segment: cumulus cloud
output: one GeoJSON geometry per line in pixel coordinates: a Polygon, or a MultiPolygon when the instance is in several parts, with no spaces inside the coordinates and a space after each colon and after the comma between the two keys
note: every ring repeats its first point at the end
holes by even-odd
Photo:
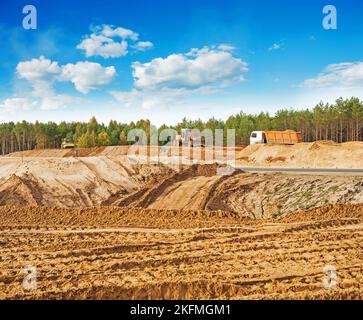
{"type": "Polygon", "coordinates": [[[132,45],[132,48],[140,51],[144,51],[153,47],[153,45],[150,41],[138,41],[139,35],[135,32],[131,30],[120,27],[116,27],[109,25],[103,25],[93,28],[93,33],[85,37],[77,47],[77,48],[85,51],[86,57],[100,56],[104,58],[112,58],[121,57],[127,55],[128,51],[129,42],[138,42],[132,45]]]}
{"type": "Polygon", "coordinates": [[[342,63],[328,65],[322,73],[315,77],[305,80],[301,86],[313,88],[330,87],[346,87],[363,86],[363,62],[346,62],[342,63]]]}
{"type": "Polygon", "coordinates": [[[19,62],[16,68],[16,71],[19,78],[24,79],[30,82],[33,88],[34,95],[39,96],[49,95],[53,93],[53,83],[57,78],[61,72],[61,68],[57,62],[52,62],[52,61],[41,56],[39,59],[33,59],[29,61],[19,62]]]}
{"type": "Polygon", "coordinates": [[[158,106],[163,107],[182,103],[185,98],[198,94],[207,94],[231,84],[244,80],[243,74],[248,71],[248,67],[247,63],[233,56],[230,51],[233,50],[232,46],[212,46],[214,47],[194,48],[184,54],[172,54],[165,58],[157,58],[145,63],[136,62],[132,64],[134,83],[134,87],[132,91],[128,92],[111,92],[114,98],[126,107],[133,106],[140,106],[146,109],[154,108],[158,106]]]}
{"type": "Polygon", "coordinates": [[[153,43],[149,41],[140,41],[138,42],[134,45],[132,47],[140,51],[145,51],[149,49],[153,48],[153,43]]]}
{"type": "Polygon", "coordinates": [[[76,47],[85,51],[86,57],[99,56],[106,58],[112,58],[124,56],[128,53],[128,43],[124,40],[119,41],[121,42],[116,42],[110,38],[100,35],[93,34],[86,38],[76,47]]]}
{"type": "Polygon", "coordinates": [[[167,88],[173,88],[196,89],[209,86],[215,86],[219,87],[230,83],[244,80],[243,73],[248,71],[247,63],[238,58],[233,57],[231,53],[227,51],[218,49],[211,49],[206,47],[202,49],[193,49],[189,52],[185,54],[172,54],[165,58],[156,58],[149,62],[145,63],[136,62],[132,64],[135,87],[139,89],[164,87],[167,88]]]}
{"type": "Polygon", "coordinates": [[[78,91],[85,94],[92,90],[103,86],[111,82],[116,75],[116,71],[114,67],[102,67],[99,63],[87,62],[78,62],[75,64],[69,64],[61,66],[56,62],[52,61],[41,56],[39,59],[33,59],[30,61],[20,62],[16,67],[19,78],[27,80],[34,87],[33,95],[42,97],[51,95],[54,93],[53,84],[56,81],[69,81],[73,83],[78,91]]]}
{"type": "Polygon", "coordinates": [[[131,30],[120,27],[114,28],[109,25],[105,25],[101,27],[96,27],[95,32],[99,31],[100,32],[107,37],[119,37],[123,39],[130,39],[134,41],[138,41],[139,35],[131,30]]]}
{"type": "Polygon", "coordinates": [[[52,80],[55,76],[59,74],[61,69],[57,62],[53,62],[41,56],[39,59],[33,59],[30,61],[21,62],[18,64],[16,69],[18,73],[20,78],[26,79],[30,81],[34,80],[38,81],[39,80],[43,81],[52,80]]]}
{"type": "Polygon", "coordinates": [[[0,108],[3,112],[24,111],[35,109],[58,109],[66,106],[71,103],[77,103],[83,100],[75,96],[66,94],[59,94],[54,90],[54,82],[72,82],[77,90],[81,93],[86,94],[111,82],[117,73],[113,66],[104,67],[97,63],[87,62],[78,62],[74,64],[60,65],[56,61],[52,61],[42,56],[40,58],[18,63],[16,70],[18,77],[28,81],[32,87],[32,92],[23,92],[21,97],[15,97],[3,100],[0,104],[0,108]]]}
{"type": "Polygon", "coordinates": [[[85,94],[92,90],[103,86],[111,82],[116,75],[116,71],[113,66],[109,67],[102,67],[100,64],[91,62],[78,62],[75,64],[68,64],[62,67],[61,79],[65,81],[70,81],[74,84],[76,89],[80,92],[85,94]]]}

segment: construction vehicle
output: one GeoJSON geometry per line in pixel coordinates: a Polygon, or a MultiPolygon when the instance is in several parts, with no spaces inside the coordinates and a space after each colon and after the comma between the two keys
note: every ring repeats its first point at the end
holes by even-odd
{"type": "Polygon", "coordinates": [[[287,130],[283,131],[253,131],[251,134],[250,139],[250,143],[251,145],[256,144],[272,144],[293,145],[302,142],[302,136],[301,132],[297,132],[293,130],[287,130]]]}
{"type": "Polygon", "coordinates": [[[68,140],[64,139],[61,146],[62,149],[71,149],[75,148],[75,144],[67,141],[68,140]]]}

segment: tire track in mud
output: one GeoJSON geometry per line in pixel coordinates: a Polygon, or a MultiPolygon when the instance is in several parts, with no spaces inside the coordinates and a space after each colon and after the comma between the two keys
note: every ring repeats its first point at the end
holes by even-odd
{"type": "MultiPolygon", "coordinates": [[[[99,227],[98,231],[75,225],[69,228],[65,221],[62,227],[57,222],[47,230],[23,225],[19,223],[8,230],[5,226],[0,229],[0,298],[93,299],[282,299],[363,299],[363,218],[361,214],[363,205],[340,205],[302,212],[290,217],[267,221],[235,220],[235,226],[227,226],[231,222],[226,215],[226,229],[217,227],[200,229],[186,226],[179,228],[141,232],[129,231],[117,232],[99,227]],[[21,271],[24,264],[37,265],[37,290],[32,292],[24,291],[21,286],[23,276],[21,271]],[[323,268],[327,265],[334,265],[338,275],[336,289],[326,290],[323,285],[325,275],[323,268]]],[[[38,219],[51,218],[58,212],[49,210],[38,219]]],[[[109,219],[106,214],[103,218],[106,223],[109,219]]],[[[134,209],[134,215],[137,210],[147,212],[143,209],[134,209]]],[[[223,225],[223,218],[217,225],[223,225]]],[[[73,215],[78,213],[73,209],[73,215]]]]}

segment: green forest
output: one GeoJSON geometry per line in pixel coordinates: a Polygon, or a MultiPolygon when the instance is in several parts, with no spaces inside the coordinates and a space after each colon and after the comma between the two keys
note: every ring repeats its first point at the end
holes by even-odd
{"type": "MultiPolygon", "coordinates": [[[[156,129],[160,132],[164,129],[174,129],[179,132],[181,128],[212,129],[236,129],[236,144],[248,144],[251,131],[258,130],[283,130],[290,129],[302,132],[304,142],[319,140],[332,140],[336,142],[358,141],[362,140],[363,130],[363,104],[358,98],[344,99],[340,98],[333,105],[321,102],[312,109],[299,110],[289,109],[281,109],[273,115],[264,112],[252,115],[242,112],[231,116],[225,121],[213,118],[207,121],[183,119],[175,126],[162,126],[156,129]]],[[[127,135],[130,130],[136,128],[145,130],[149,135],[150,131],[150,120],[141,120],[127,124],[113,120],[106,124],[98,123],[94,116],[88,123],[83,122],[59,123],[52,122],[44,123],[31,123],[24,121],[16,123],[10,122],[0,124],[0,151],[2,155],[14,152],[34,149],[59,148],[64,140],[75,143],[77,147],[111,146],[124,145],[128,144],[127,135]]]]}

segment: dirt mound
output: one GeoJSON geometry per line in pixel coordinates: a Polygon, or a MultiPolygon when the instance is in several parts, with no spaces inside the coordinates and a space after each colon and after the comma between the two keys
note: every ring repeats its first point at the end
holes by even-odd
{"type": "Polygon", "coordinates": [[[42,201],[42,193],[39,189],[37,185],[34,181],[34,177],[28,174],[21,178],[14,174],[4,182],[0,184],[0,205],[27,205],[34,206],[41,205],[42,201]]]}
{"type": "Polygon", "coordinates": [[[162,180],[165,176],[169,176],[174,170],[167,166],[160,164],[153,165],[135,164],[130,163],[125,156],[114,158],[102,156],[96,157],[68,158],[13,158],[9,157],[0,159],[0,204],[23,204],[66,207],[98,206],[104,201],[113,197],[117,198],[132,193],[150,183],[162,180]]]}
{"type": "Polygon", "coordinates": [[[194,210],[220,210],[233,213],[252,218],[265,218],[278,217],[288,213],[317,207],[327,204],[363,203],[363,177],[339,176],[328,176],[322,175],[318,176],[283,174],[248,174],[237,171],[227,176],[214,175],[218,166],[200,166],[199,171],[195,167],[175,173],[156,184],[149,185],[125,197],[114,198],[105,204],[110,205],[157,209],[194,210]]]}
{"type": "Polygon", "coordinates": [[[194,165],[185,168],[181,171],[170,175],[158,183],[147,186],[133,194],[123,199],[114,202],[113,205],[122,206],[127,206],[158,209],[180,209],[195,210],[202,209],[202,204],[200,203],[207,195],[207,191],[206,184],[214,181],[219,178],[216,176],[219,165],[215,164],[207,164],[205,165],[194,165]],[[199,192],[199,202],[190,192],[195,193],[196,189],[200,185],[200,189],[204,189],[204,192],[199,192]],[[169,191],[171,189],[177,190],[172,197],[169,191]],[[187,200],[186,204],[183,200],[187,200]]]}
{"type": "Polygon", "coordinates": [[[226,175],[219,174],[224,167],[217,164],[195,165],[183,167],[181,171],[175,171],[173,167],[160,164],[147,164],[129,163],[127,156],[96,156],[98,157],[62,158],[13,158],[9,157],[0,159],[0,205],[13,204],[23,204],[53,207],[88,207],[104,205],[122,206],[167,210],[220,210],[255,218],[264,218],[277,217],[290,212],[299,211],[331,203],[363,203],[363,178],[359,176],[318,176],[283,174],[248,174],[235,170],[226,175]]]}
{"type": "Polygon", "coordinates": [[[316,168],[363,168],[363,146],[362,142],[354,142],[339,144],[332,141],[318,141],[311,143],[301,143],[294,145],[251,145],[242,150],[237,157],[237,164],[244,166],[260,166],[265,167],[278,165],[283,167],[316,168]]]}

